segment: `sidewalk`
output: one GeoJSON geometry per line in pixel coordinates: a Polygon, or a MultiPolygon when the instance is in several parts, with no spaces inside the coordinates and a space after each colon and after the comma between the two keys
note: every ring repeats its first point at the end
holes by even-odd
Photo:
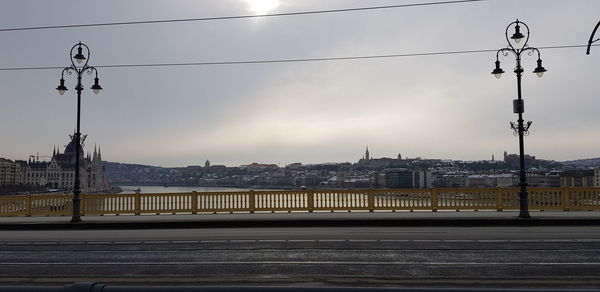
{"type": "Polygon", "coordinates": [[[518,219],[518,211],[506,211],[502,212],[490,211],[465,211],[461,212],[451,211],[416,211],[414,212],[322,212],[308,213],[304,212],[292,213],[267,213],[201,214],[154,215],[88,216],[83,216],[80,223],[69,223],[71,217],[0,217],[0,230],[33,230],[96,229],[147,229],[180,228],[284,227],[318,227],[391,226],[541,226],[600,225],[600,211],[565,212],[561,211],[530,212],[532,219],[518,219]]]}

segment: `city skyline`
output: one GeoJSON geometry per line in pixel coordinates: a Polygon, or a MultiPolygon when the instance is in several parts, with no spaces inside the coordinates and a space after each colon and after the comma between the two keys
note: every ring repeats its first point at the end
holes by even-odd
{"type": "MultiPolygon", "coordinates": [[[[585,44],[597,19],[598,1],[492,1],[331,14],[200,22],[0,32],[0,68],[55,66],[66,66],[68,49],[80,40],[91,47],[90,65],[97,66],[104,91],[96,96],[90,93],[93,77],[85,76],[82,104],[82,132],[101,145],[104,157],[110,161],[166,166],[204,165],[204,161],[231,166],[260,162],[277,164],[357,161],[368,143],[374,157],[417,157],[462,160],[489,160],[493,154],[500,159],[502,152],[517,153],[517,142],[508,123],[515,120],[511,105],[516,93],[512,59],[502,58],[503,68],[509,73],[498,81],[490,74],[496,55],[492,52],[466,54],[342,61],[236,65],[143,68],[103,68],[102,65],[309,58],[497,49],[505,46],[504,27],[518,17],[532,28],[530,44],[539,47],[585,44]]],[[[595,95],[600,89],[596,79],[600,55],[586,56],[583,47],[575,49],[540,49],[548,72],[541,80],[534,76],[535,57],[524,57],[525,119],[533,121],[531,135],[525,138],[526,152],[541,158],[560,161],[600,157],[600,116],[596,114],[600,104],[595,95]]],[[[167,6],[159,1],[143,1],[143,9],[133,11],[133,7],[142,7],[142,1],[111,1],[107,4],[32,1],[25,3],[0,3],[0,28],[155,19],[165,19],[272,13],[398,4],[398,1],[275,1],[269,6],[260,7],[241,1],[176,1],[167,6]],[[93,15],[72,12],[95,11],[93,15]]],[[[75,104],[74,89],[60,97],[55,91],[61,70],[0,71],[1,157],[24,160],[31,155],[60,144],[74,127],[75,104]]],[[[72,79],[67,81],[69,89],[74,86],[72,79]]],[[[423,3],[416,0],[399,3],[423,3]]]]}
{"type": "MultiPolygon", "coordinates": [[[[194,166],[203,166],[207,167],[211,165],[233,167],[242,167],[254,164],[267,165],[276,165],[280,167],[297,164],[308,165],[314,165],[343,164],[347,163],[354,164],[359,164],[364,160],[392,159],[405,160],[429,160],[433,161],[437,160],[446,161],[465,162],[506,161],[506,155],[518,157],[518,154],[505,151],[497,155],[493,152],[487,159],[471,160],[465,160],[435,157],[407,156],[400,153],[393,155],[387,155],[380,156],[372,154],[367,145],[363,151],[362,156],[359,155],[352,160],[344,161],[326,161],[312,162],[296,161],[283,164],[275,161],[254,161],[242,164],[223,164],[216,161],[211,161],[209,157],[203,161],[174,166],[168,165],[155,165],[143,163],[115,161],[109,159],[105,162],[144,165],[156,167],[172,168],[194,166]]],[[[54,145],[52,154],[48,155],[38,152],[29,155],[25,158],[5,157],[0,158],[16,161],[45,162],[49,162],[53,156],[61,151],[65,151],[68,145],[62,147],[54,145]]],[[[94,150],[83,148],[83,155],[88,156],[97,151],[101,151],[99,144],[94,144],[94,150]]],[[[600,159],[597,157],[582,157],[568,161],[595,159],[600,159]]],[[[525,156],[536,158],[535,154],[530,153],[526,153],[525,156]]],[[[538,157],[538,159],[550,161],[555,160],[546,159],[542,157],[538,157]]],[[[555,161],[557,162],[569,162],[567,161],[555,161]]]]}

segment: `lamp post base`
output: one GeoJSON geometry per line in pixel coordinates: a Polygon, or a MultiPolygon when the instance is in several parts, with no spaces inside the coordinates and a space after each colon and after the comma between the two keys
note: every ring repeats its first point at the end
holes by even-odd
{"type": "Polygon", "coordinates": [[[523,174],[522,178],[522,182],[520,184],[521,189],[519,193],[520,212],[518,218],[524,219],[528,219],[531,218],[529,211],[528,193],[526,189],[527,184],[525,181],[525,177],[523,174]]]}

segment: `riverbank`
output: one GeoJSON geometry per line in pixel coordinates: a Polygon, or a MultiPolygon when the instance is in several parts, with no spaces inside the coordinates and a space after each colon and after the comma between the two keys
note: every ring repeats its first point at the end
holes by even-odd
{"type": "MultiPolygon", "coordinates": [[[[131,185],[119,185],[118,187],[123,191],[119,194],[133,194],[139,191],[139,193],[178,193],[201,192],[230,192],[247,191],[251,189],[258,189],[256,188],[245,188],[223,187],[214,187],[192,186],[163,186],[131,185]]],[[[263,190],[276,190],[274,189],[260,189],[263,190]]]]}

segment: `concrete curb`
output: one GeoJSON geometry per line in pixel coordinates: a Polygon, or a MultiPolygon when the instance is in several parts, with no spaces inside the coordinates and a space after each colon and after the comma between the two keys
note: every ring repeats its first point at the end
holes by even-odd
{"type": "Polygon", "coordinates": [[[88,222],[84,221],[79,223],[69,223],[66,217],[65,222],[37,223],[0,223],[0,230],[88,230],[111,229],[164,229],[187,228],[241,228],[296,227],[458,227],[513,226],[600,226],[600,218],[542,218],[522,219],[516,218],[420,218],[380,219],[316,219],[308,219],[304,218],[294,219],[281,219],[241,220],[237,219],[171,221],[164,220],[127,222],[128,221],[96,222],[88,222]]]}

